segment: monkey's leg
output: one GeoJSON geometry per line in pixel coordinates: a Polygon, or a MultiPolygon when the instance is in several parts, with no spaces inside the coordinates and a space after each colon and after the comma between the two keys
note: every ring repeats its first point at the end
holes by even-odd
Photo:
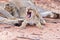
{"type": "MultiPolygon", "coordinates": [[[[0,16],[0,24],[11,24],[13,23],[9,23],[8,20],[10,19],[5,18],[0,16]]],[[[11,21],[10,20],[10,22],[11,22],[11,21]]]]}
{"type": "Polygon", "coordinates": [[[6,20],[8,19],[0,16],[0,23],[2,23],[6,20]]]}
{"type": "Polygon", "coordinates": [[[40,18],[40,23],[42,24],[46,24],[46,22],[41,16],[40,18]]]}
{"type": "Polygon", "coordinates": [[[25,19],[23,23],[22,21],[22,25],[19,27],[22,29],[26,28],[27,22],[25,19]]]}
{"type": "Polygon", "coordinates": [[[0,23],[4,24],[8,24],[13,25],[17,23],[19,23],[20,19],[13,20],[5,18],[0,16],[0,23]]]}
{"type": "Polygon", "coordinates": [[[42,28],[41,23],[39,22],[37,22],[36,25],[38,28],[42,28]]]}
{"type": "Polygon", "coordinates": [[[0,9],[0,13],[2,14],[9,19],[12,19],[16,17],[13,17],[10,13],[3,9],[0,9]]]}
{"type": "Polygon", "coordinates": [[[15,25],[17,22],[19,25],[20,21],[23,21],[23,19],[14,19],[16,20],[6,19],[8,20],[3,21],[8,24],[15,25]]]}

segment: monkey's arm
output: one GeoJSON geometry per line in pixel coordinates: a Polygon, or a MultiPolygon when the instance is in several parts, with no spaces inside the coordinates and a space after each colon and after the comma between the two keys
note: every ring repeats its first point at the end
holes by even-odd
{"type": "Polygon", "coordinates": [[[14,18],[9,12],[5,10],[0,8],[0,13],[2,14],[9,19],[12,18],[13,19],[14,18]]]}
{"type": "Polygon", "coordinates": [[[0,24],[5,24],[14,25],[16,23],[20,23],[18,22],[24,19],[17,19],[13,20],[5,18],[0,16],[0,24]]]}

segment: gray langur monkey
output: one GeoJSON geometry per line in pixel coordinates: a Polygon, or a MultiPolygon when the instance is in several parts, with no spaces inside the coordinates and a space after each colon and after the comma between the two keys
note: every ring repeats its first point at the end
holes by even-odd
{"type": "Polygon", "coordinates": [[[42,28],[40,21],[40,16],[36,13],[38,13],[36,10],[29,8],[26,13],[26,16],[24,22],[22,22],[22,26],[21,24],[20,28],[25,28],[28,23],[32,25],[35,24],[37,24],[35,25],[39,28],[42,28]]]}

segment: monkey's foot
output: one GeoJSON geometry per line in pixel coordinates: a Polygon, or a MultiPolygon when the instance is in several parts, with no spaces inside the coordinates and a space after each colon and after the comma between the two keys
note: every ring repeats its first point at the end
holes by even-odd
{"type": "Polygon", "coordinates": [[[45,25],[46,23],[45,19],[42,23],[41,21],[41,24],[45,25]]]}
{"type": "Polygon", "coordinates": [[[20,26],[21,29],[26,29],[26,26],[20,26]]]}

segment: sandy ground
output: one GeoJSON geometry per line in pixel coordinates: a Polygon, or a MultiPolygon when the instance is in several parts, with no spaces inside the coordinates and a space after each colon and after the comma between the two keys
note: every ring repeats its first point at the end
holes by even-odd
{"type": "Polygon", "coordinates": [[[46,18],[45,20],[47,21],[46,26],[45,24],[43,29],[40,29],[35,26],[31,27],[33,26],[27,26],[26,29],[20,29],[20,27],[8,25],[4,24],[0,24],[0,40],[60,40],[60,25],[59,27],[60,23],[60,19],[52,19],[46,18]]]}

